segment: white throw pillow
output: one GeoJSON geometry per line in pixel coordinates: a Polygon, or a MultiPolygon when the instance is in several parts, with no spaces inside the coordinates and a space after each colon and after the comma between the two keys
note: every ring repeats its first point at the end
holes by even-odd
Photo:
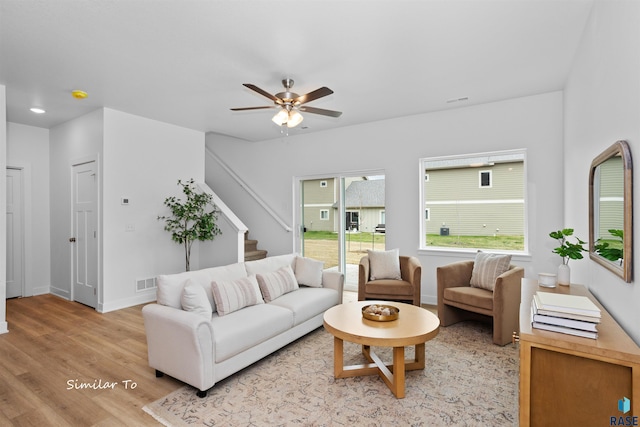
{"type": "Polygon", "coordinates": [[[259,286],[265,301],[269,302],[286,293],[299,289],[295,276],[291,267],[288,265],[270,273],[258,274],[257,279],[259,286]]]}
{"type": "Polygon", "coordinates": [[[388,279],[401,280],[401,276],[399,260],[399,248],[386,251],[376,251],[368,250],[369,268],[370,269],[369,274],[370,280],[388,279]]]}
{"type": "Polygon", "coordinates": [[[511,259],[511,255],[507,255],[491,254],[478,251],[475,259],[470,282],[470,286],[489,290],[493,291],[495,286],[495,282],[498,276],[509,270],[511,259]]]}
{"type": "Polygon", "coordinates": [[[215,281],[211,283],[211,287],[217,311],[219,316],[223,316],[230,313],[245,307],[264,303],[255,275],[252,275],[247,277],[238,279],[231,281],[215,281]]]}
{"type": "Polygon", "coordinates": [[[189,278],[183,289],[181,301],[182,309],[186,311],[193,312],[206,318],[211,320],[212,312],[212,308],[205,291],[203,287],[195,283],[189,278]]]}
{"type": "Polygon", "coordinates": [[[322,287],[322,274],[324,266],[324,262],[309,258],[298,256],[295,263],[295,277],[299,285],[305,285],[311,287],[322,287]]]}

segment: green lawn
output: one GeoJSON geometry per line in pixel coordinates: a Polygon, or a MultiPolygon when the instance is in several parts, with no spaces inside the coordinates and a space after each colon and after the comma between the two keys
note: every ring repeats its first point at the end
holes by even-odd
{"type": "MultiPolygon", "coordinates": [[[[519,251],[524,250],[524,236],[510,236],[506,235],[490,236],[441,236],[438,234],[427,234],[427,246],[432,246],[458,248],[500,249],[505,250],[512,250],[519,251]]],[[[355,233],[347,234],[346,239],[348,242],[385,243],[385,235],[381,234],[366,232],[355,233]]],[[[336,232],[314,231],[306,231],[304,235],[305,240],[337,240],[338,236],[336,232]]]]}
{"type": "Polygon", "coordinates": [[[427,246],[462,248],[496,249],[509,250],[524,250],[524,236],[510,236],[506,235],[490,236],[441,236],[438,234],[427,234],[427,246]]]}
{"type": "MultiPolygon", "coordinates": [[[[376,243],[385,243],[385,235],[383,234],[367,232],[360,232],[358,233],[347,233],[346,237],[346,241],[357,242],[364,242],[371,243],[372,241],[376,243]]],[[[305,240],[337,240],[339,235],[335,232],[323,231],[306,231],[304,235],[305,240]]]]}

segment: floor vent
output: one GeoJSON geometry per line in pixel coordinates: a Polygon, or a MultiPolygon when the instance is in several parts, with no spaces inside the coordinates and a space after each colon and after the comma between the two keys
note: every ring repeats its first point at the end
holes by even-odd
{"type": "Polygon", "coordinates": [[[151,289],[155,289],[156,287],[155,278],[149,278],[145,279],[140,279],[136,281],[136,291],[138,292],[145,291],[151,289]]]}

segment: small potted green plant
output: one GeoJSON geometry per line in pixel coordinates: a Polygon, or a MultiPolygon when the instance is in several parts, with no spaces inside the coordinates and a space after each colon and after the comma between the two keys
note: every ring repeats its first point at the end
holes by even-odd
{"type": "Polygon", "coordinates": [[[190,271],[190,257],[192,244],[196,240],[202,241],[213,240],[216,235],[220,235],[221,231],[217,225],[217,210],[210,194],[197,191],[193,178],[185,182],[178,180],[178,185],[182,187],[185,197],[184,201],[173,196],[166,198],[164,203],[171,211],[171,216],[158,216],[158,220],[165,220],[165,230],[171,233],[172,240],[184,246],[185,252],[185,265],[186,271],[190,271]]]}
{"type": "Polygon", "coordinates": [[[560,246],[554,248],[552,252],[561,256],[562,262],[558,269],[558,283],[561,285],[570,285],[570,269],[568,265],[570,259],[574,259],[575,260],[584,258],[582,252],[586,251],[583,245],[586,243],[576,236],[573,236],[574,229],[566,228],[561,230],[551,232],[549,236],[559,242],[560,246]],[[575,239],[575,243],[568,240],[572,235],[575,239]]]}

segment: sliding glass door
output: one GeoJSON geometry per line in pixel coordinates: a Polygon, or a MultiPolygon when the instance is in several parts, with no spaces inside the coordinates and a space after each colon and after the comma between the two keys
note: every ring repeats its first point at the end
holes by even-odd
{"type": "Polygon", "coordinates": [[[323,261],[326,268],[333,268],[345,274],[345,290],[357,291],[359,259],[366,254],[368,249],[385,250],[385,216],[384,193],[385,183],[383,174],[371,174],[366,176],[335,176],[307,178],[298,178],[299,194],[297,221],[296,249],[305,256],[323,261]]]}

